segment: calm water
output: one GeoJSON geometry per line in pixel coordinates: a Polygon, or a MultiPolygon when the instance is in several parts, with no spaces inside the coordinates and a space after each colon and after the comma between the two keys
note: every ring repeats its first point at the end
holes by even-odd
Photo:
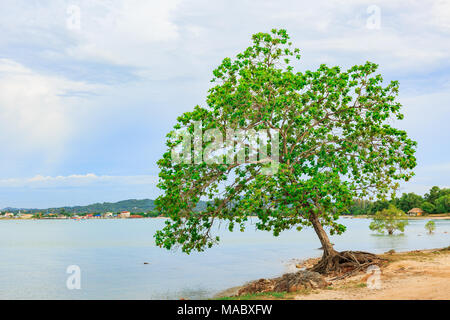
{"type": "MultiPolygon", "coordinates": [[[[186,255],[180,252],[171,252],[155,247],[152,235],[165,224],[163,219],[143,219],[139,220],[106,220],[66,221],[62,220],[32,221],[0,221],[0,299],[150,299],[207,298],[222,290],[257,278],[276,276],[293,269],[293,258],[299,259],[320,256],[320,244],[313,231],[309,229],[298,232],[293,230],[284,232],[276,239],[270,233],[257,231],[251,226],[244,232],[222,232],[221,244],[205,252],[186,255]],[[78,265],[81,269],[81,290],[68,290],[66,286],[67,275],[66,270],[69,265],[78,265]]],[[[399,251],[442,247],[450,245],[450,220],[436,220],[436,231],[434,235],[427,235],[424,228],[426,220],[411,220],[404,235],[385,236],[373,234],[368,228],[370,221],[365,219],[345,219],[341,222],[348,227],[344,235],[331,237],[336,249],[365,250],[378,253],[393,249],[399,251]]]]}

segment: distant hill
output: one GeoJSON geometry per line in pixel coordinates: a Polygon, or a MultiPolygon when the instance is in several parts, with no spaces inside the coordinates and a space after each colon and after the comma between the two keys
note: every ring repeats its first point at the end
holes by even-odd
{"type": "MultiPolygon", "coordinates": [[[[63,210],[68,213],[99,213],[112,212],[129,211],[133,213],[137,213],[153,211],[155,210],[154,200],[148,199],[136,200],[138,199],[130,199],[112,203],[111,202],[97,203],[84,206],[62,207],[42,209],[6,208],[1,211],[16,212],[20,211],[23,212],[34,213],[38,212],[47,213],[45,212],[54,213],[58,213],[63,210]]],[[[200,202],[198,206],[197,210],[202,210],[207,207],[205,202],[200,202]]]]}

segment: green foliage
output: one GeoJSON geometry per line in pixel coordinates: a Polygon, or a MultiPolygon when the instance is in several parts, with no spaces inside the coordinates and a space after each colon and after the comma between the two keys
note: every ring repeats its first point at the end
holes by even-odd
{"type": "Polygon", "coordinates": [[[425,227],[431,235],[432,232],[433,233],[436,228],[435,223],[433,220],[431,220],[426,223],[425,227]]]}
{"type": "Polygon", "coordinates": [[[403,193],[401,197],[396,201],[395,202],[397,207],[402,210],[406,212],[413,208],[420,208],[424,199],[421,196],[414,193],[403,193]]]}
{"type": "Polygon", "coordinates": [[[216,300],[262,300],[266,298],[271,300],[276,299],[292,299],[294,298],[290,295],[293,295],[293,293],[290,294],[286,292],[262,292],[260,293],[246,294],[239,296],[220,297],[216,300]]]}
{"type": "MultiPolygon", "coordinates": [[[[88,213],[99,213],[114,212],[118,213],[122,211],[130,211],[131,213],[148,212],[155,212],[156,206],[153,200],[147,199],[139,200],[132,199],[128,200],[125,200],[113,203],[107,202],[101,203],[97,203],[85,206],[80,206],[56,208],[40,209],[22,209],[8,208],[10,212],[16,212],[20,210],[24,213],[35,213],[42,212],[57,213],[65,215],[70,215],[75,214],[82,215],[88,213]]],[[[206,203],[200,200],[195,210],[200,211],[206,209],[206,203]]]]}
{"type": "Polygon", "coordinates": [[[406,214],[401,210],[392,205],[390,205],[388,209],[384,209],[376,213],[369,227],[371,230],[376,231],[380,233],[387,231],[389,235],[393,234],[395,230],[400,230],[398,231],[404,232],[405,227],[408,223],[406,214]]]}
{"type": "MultiPolygon", "coordinates": [[[[154,200],[147,199],[139,200],[131,199],[129,200],[125,200],[113,203],[108,202],[100,203],[96,203],[85,206],[61,207],[56,208],[40,209],[22,209],[21,208],[22,212],[33,213],[41,212],[56,213],[67,215],[71,214],[98,213],[114,212],[129,211],[134,213],[139,212],[153,211],[155,208],[154,200]]],[[[207,204],[202,203],[199,205],[204,208],[207,204]]],[[[11,212],[17,211],[20,209],[15,209],[11,208],[11,212]]]]}
{"type": "Polygon", "coordinates": [[[371,215],[373,215],[377,213],[377,212],[388,208],[390,204],[391,203],[385,200],[378,200],[374,202],[368,207],[368,213],[371,215]]]}
{"type": "Polygon", "coordinates": [[[353,204],[349,207],[348,212],[348,214],[353,215],[363,215],[368,214],[368,212],[370,209],[373,203],[368,200],[356,199],[354,199],[353,204]]]}
{"type": "Polygon", "coordinates": [[[352,215],[373,215],[377,212],[388,208],[392,201],[382,200],[373,201],[360,199],[354,199],[353,203],[352,204],[348,209],[348,213],[352,215]]]}
{"type": "Polygon", "coordinates": [[[97,213],[114,212],[129,211],[133,213],[147,211],[155,209],[154,201],[149,199],[139,200],[132,199],[128,200],[125,200],[113,203],[106,202],[102,203],[97,203],[86,206],[66,207],[65,210],[69,212],[76,213],[97,213]]]}
{"type": "Polygon", "coordinates": [[[450,211],[450,194],[449,194],[442,196],[435,200],[436,208],[436,213],[449,213],[450,211]]]}
{"type": "Polygon", "coordinates": [[[62,208],[59,212],[60,215],[66,216],[70,216],[72,214],[69,212],[67,212],[65,208],[62,208]]]}
{"type": "Polygon", "coordinates": [[[450,190],[449,188],[445,188],[441,189],[437,186],[433,186],[430,190],[429,193],[425,194],[424,199],[425,197],[425,201],[429,202],[435,205],[436,204],[436,200],[441,197],[446,195],[450,195],[450,190]]]}
{"type": "MultiPolygon", "coordinates": [[[[258,33],[252,36],[253,44],[233,59],[227,58],[213,71],[213,86],[209,91],[206,107],[197,106],[179,117],[174,129],[194,133],[196,122],[202,121],[202,132],[215,127],[225,137],[227,129],[239,130],[275,128],[279,130],[279,170],[273,175],[261,174],[267,163],[247,161],[243,163],[209,164],[204,162],[197,164],[172,163],[171,151],[183,142],[173,131],[167,135],[167,151],[158,162],[160,170],[158,187],[165,193],[156,200],[157,209],[172,219],[155,236],[157,245],[169,249],[179,245],[184,252],[201,251],[219,242],[219,238],[213,235],[216,223],[227,224],[229,230],[243,230],[249,217],[256,215],[258,219],[256,226],[259,230],[271,231],[276,236],[284,230],[295,227],[299,230],[311,224],[311,217],[317,217],[322,225],[326,225],[331,234],[344,232],[345,227],[336,222],[340,214],[347,211],[354,198],[370,196],[384,197],[403,180],[409,179],[416,164],[415,153],[416,142],[409,139],[406,132],[391,126],[391,118],[402,120],[401,105],[397,100],[399,82],[393,81],[384,86],[383,76],[375,73],[379,65],[369,62],[346,69],[322,65],[315,71],[295,71],[291,62],[300,59],[300,50],[292,47],[286,30],[272,30],[271,33],[258,33]],[[209,203],[204,211],[200,213],[193,211],[200,199],[207,199],[209,203]]],[[[201,148],[206,149],[208,143],[203,143],[201,148]]]]}
{"type": "Polygon", "coordinates": [[[355,199],[348,209],[348,214],[357,215],[363,214],[372,215],[379,211],[387,208],[391,204],[406,212],[414,208],[421,208],[426,213],[446,213],[450,211],[450,209],[447,204],[445,196],[450,196],[450,189],[446,188],[441,189],[434,185],[427,194],[423,197],[414,193],[404,193],[398,198],[394,198],[388,201],[386,200],[369,201],[367,200],[355,199]],[[439,209],[436,207],[439,202],[439,209]]]}
{"type": "Polygon", "coordinates": [[[142,213],[143,216],[146,217],[156,217],[160,216],[160,213],[158,211],[154,210],[155,211],[150,211],[146,213],[142,213]]]}
{"type": "Polygon", "coordinates": [[[428,214],[436,212],[435,211],[435,206],[431,203],[426,201],[424,202],[423,202],[420,208],[426,213],[428,214]]]}

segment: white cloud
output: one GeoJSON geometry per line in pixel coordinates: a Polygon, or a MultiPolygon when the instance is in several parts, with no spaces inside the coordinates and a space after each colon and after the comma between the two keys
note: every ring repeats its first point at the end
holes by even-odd
{"type": "Polygon", "coordinates": [[[437,1],[433,1],[433,3],[431,7],[431,12],[432,16],[431,23],[439,28],[443,31],[450,31],[450,2],[447,0],[435,0],[437,1]]]}
{"type": "Polygon", "coordinates": [[[403,192],[413,192],[424,194],[433,186],[448,187],[450,179],[450,164],[448,160],[450,156],[450,132],[448,129],[448,119],[450,119],[450,94],[448,91],[449,83],[433,93],[410,94],[407,96],[402,96],[400,100],[403,105],[404,120],[395,122],[395,125],[407,131],[409,136],[418,143],[416,155],[418,165],[413,171],[417,174],[408,182],[403,184],[403,192]]]}
{"type": "Polygon", "coordinates": [[[398,123],[409,132],[411,132],[416,136],[421,138],[425,137],[435,139],[438,137],[442,137],[449,136],[450,133],[448,129],[448,120],[450,117],[450,82],[441,88],[437,88],[438,91],[429,93],[402,95],[400,100],[403,105],[403,112],[405,115],[405,119],[398,123]]]}
{"type": "Polygon", "coordinates": [[[47,158],[57,157],[62,151],[65,141],[73,134],[74,126],[71,116],[72,109],[71,98],[63,96],[76,92],[84,92],[94,88],[81,82],[70,81],[61,77],[42,75],[12,60],[0,59],[0,141],[4,155],[16,153],[25,154],[39,151],[42,158],[47,158]]]}
{"type": "Polygon", "coordinates": [[[450,58],[450,44],[445,34],[436,31],[450,30],[450,3],[445,0],[432,0],[424,1],[406,0],[394,1],[380,0],[375,3],[371,0],[333,1],[258,1],[257,7],[253,1],[193,1],[171,0],[166,1],[148,0],[81,0],[72,2],[59,0],[31,6],[28,1],[13,1],[0,4],[0,43],[35,45],[45,47],[39,50],[40,57],[55,57],[73,59],[82,62],[99,62],[141,68],[136,73],[150,75],[152,79],[160,79],[169,73],[173,76],[179,76],[185,72],[192,76],[203,65],[217,61],[232,52],[242,48],[243,40],[248,44],[250,35],[255,32],[268,30],[273,27],[286,27],[296,43],[304,51],[305,61],[343,63],[342,55],[354,62],[355,58],[371,58],[389,69],[404,70],[436,66],[450,58]],[[370,30],[365,27],[370,14],[366,11],[371,4],[380,8],[381,30],[370,30]],[[71,4],[80,8],[80,29],[72,30],[66,27],[70,15],[66,10],[71,4]]]}
{"type": "MultiPolygon", "coordinates": [[[[295,45],[303,51],[299,69],[316,68],[319,63],[346,66],[372,61],[380,64],[380,70],[386,80],[400,79],[405,118],[399,125],[406,128],[410,136],[419,142],[417,176],[404,188],[422,188],[429,185],[446,183],[447,172],[419,169],[424,166],[445,162],[448,157],[449,88],[442,85],[448,78],[450,47],[448,36],[450,29],[450,2],[443,0],[382,0],[312,1],[282,0],[278,1],[138,0],[1,0],[0,5],[0,51],[6,59],[0,60],[0,145],[1,149],[0,170],[2,176],[32,176],[38,172],[53,175],[63,172],[114,172],[119,175],[137,171],[135,165],[121,166],[107,157],[118,150],[139,154],[143,139],[149,140],[149,146],[158,149],[163,143],[162,139],[133,132],[134,119],[141,120],[151,113],[153,132],[173,121],[179,113],[204,100],[213,68],[225,57],[232,57],[250,44],[251,33],[286,27],[295,45]],[[380,7],[381,29],[369,30],[366,26],[369,5],[376,5],[380,7]],[[80,29],[72,30],[66,26],[68,17],[67,9],[70,4],[80,7],[80,29]],[[45,167],[38,163],[42,158],[57,159],[45,167]],[[90,81],[110,83],[108,87],[86,85],[90,81]],[[68,158],[59,157],[66,149],[72,152],[68,158]],[[101,152],[92,152],[96,145],[103,146],[101,152]],[[93,90],[101,96],[82,95],[93,90]]],[[[129,178],[110,178],[103,176],[76,175],[71,177],[37,176],[28,180],[2,180],[4,185],[35,186],[92,183],[98,192],[113,197],[114,192],[101,189],[102,183],[134,183],[145,176],[129,178]]],[[[74,201],[74,194],[67,194],[67,201],[74,201]]],[[[116,197],[124,197],[124,190],[119,190],[116,197]]],[[[97,192],[86,191],[88,195],[98,196],[97,192]]],[[[157,170],[153,161],[149,170],[157,170]]],[[[139,192],[148,192],[146,184],[139,192]]],[[[56,196],[53,189],[49,198],[56,196]]]]}
{"type": "Polygon", "coordinates": [[[172,13],[179,3],[179,0],[158,1],[154,0],[149,1],[133,0],[92,1],[80,1],[81,22],[79,30],[76,30],[70,34],[76,40],[76,44],[67,48],[67,53],[77,59],[88,59],[99,60],[121,65],[142,66],[152,65],[151,55],[156,51],[163,51],[163,45],[170,41],[178,39],[179,35],[178,27],[172,20],[172,13]]]}

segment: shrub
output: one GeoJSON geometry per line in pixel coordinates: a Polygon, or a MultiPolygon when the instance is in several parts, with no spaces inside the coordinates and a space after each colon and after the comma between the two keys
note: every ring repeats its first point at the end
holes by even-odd
{"type": "Polygon", "coordinates": [[[433,220],[431,220],[426,223],[425,227],[431,235],[433,233],[436,228],[435,223],[433,220]]]}
{"type": "Polygon", "coordinates": [[[396,229],[404,233],[404,229],[408,222],[406,219],[406,214],[401,210],[392,205],[391,205],[386,209],[381,210],[383,211],[378,211],[375,215],[369,227],[371,230],[376,231],[380,233],[387,231],[389,235],[393,234],[396,229]]]}

